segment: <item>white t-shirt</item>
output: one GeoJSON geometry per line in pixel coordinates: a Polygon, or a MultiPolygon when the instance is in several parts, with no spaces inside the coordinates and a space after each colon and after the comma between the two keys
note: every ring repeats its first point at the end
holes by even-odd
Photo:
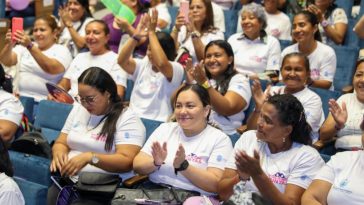
{"type": "MultiPolygon", "coordinates": [[[[74,42],[73,41],[70,33],[67,27],[65,27],[62,32],[59,39],[59,44],[65,45],[70,51],[73,57],[75,57],[78,53],[78,49],[74,42]]],[[[84,21],[84,22],[81,26],[81,21],[73,22],[72,21],[73,27],[81,37],[85,37],[86,35],[86,30],[85,32],[86,25],[90,22],[94,20],[93,18],[89,17],[87,17],[84,21]]]]}
{"type": "Polygon", "coordinates": [[[344,152],[339,152],[335,155],[331,157],[330,161],[323,167],[316,176],[315,179],[323,180],[333,184],[328,194],[327,199],[327,205],[341,205],[345,204],[356,205],[360,205],[364,204],[364,193],[363,188],[364,180],[363,175],[364,159],[364,155],[363,151],[348,151],[344,152]]]}
{"type": "Polygon", "coordinates": [[[363,120],[364,108],[364,104],[360,102],[357,98],[355,91],[354,93],[349,93],[341,96],[337,101],[341,108],[343,102],[345,102],[347,107],[348,117],[344,128],[340,130],[337,134],[338,139],[336,140],[335,147],[340,148],[349,149],[354,147],[359,148],[363,146],[361,140],[363,131],[360,128],[360,124],[363,120]]]}
{"type": "MultiPolygon", "coordinates": [[[[325,119],[324,113],[322,107],[322,102],[320,97],[314,92],[308,88],[307,87],[301,91],[297,92],[293,94],[301,103],[305,111],[306,119],[309,124],[310,124],[313,132],[313,134],[312,138],[313,142],[317,141],[318,137],[318,132],[325,119]]],[[[271,95],[278,94],[284,94],[284,92],[285,86],[273,86],[271,89],[271,95]]]]}
{"type": "MultiPolygon", "coordinates": [[[[178,35],[178,42],[180,43],[180,47],[185,47],[189,52],[192,57],[192,63],[194,64],[198,63],[198,62],[195,50],[193,44],[191,36],[188,36],[188,38],[186,38],[186,33],[187,31],[185,26],[182,26],[180,31],[178,35]]],[[[221,31],[217,30],[218,31],[208,33],[204,33],[200,38],[200,39],[205,46],[211,41],[216,40],[224,40],[224,35],[221,31]]]]}
{"type": "Polygon", "coordinates": [[[184,69],[179,63],[175,62],[171,62],[173,70],[173,76],[171,82],[160,72],[156,72],[152,70],[152,65],[149,60],[147,56],[142,59],[134,59],[136,63],[136,67],[134,72],[132,76],[132,80],[134,81],[134,85],[130,100],[130,107],[139,117],[153,120],[165,122],[172,113],[172,109],[170,101],[170,98],[173,92],[178,88],[182,81],[184,74],[184,69]]]}
{"type": "MultiPolygon", "coordinates": [[[[348,19],[345,12],[342,8],[336,8],[331,14],[327,20],[330,26],[333,28],[336,23],[341,23],[348,24],[348,19]]],[[[331,39],[327,37],[326,33],[323,27],[319,23],[319,31],[322,39],[322,43],[324,43],[330,45],[336,45],[331,39]]]]}
{"type": "MultiPolygon", "coordinates": [[[[17,55],[17,59],[20,64],[19,71],[19,94],[23,96],[32,97],[37,101],[47,98],[48,92],[45,83],[50,82],[57,84],[62,77],[64,73],[54,74],[50,74],[44,71],[35,60],[28,50],[25,47],[17,45],[13,50],[17,55]]],[[[66,70],[73,59],[68,49],[64,46],[57,44],[53,44],[50,48],[41,52],[46,56],[56,60],[63,65],[66,70]]]]}
{"type": "Polygon", "coordinates": [[[13,95],[5,91],[0,89],[0,120],[6,120],[14,123],[19,126],[21,121],[24,109],[21,103],[18,98],[17,98],[13,95]]]}
{"type": "Polygon", "coordinates": [[[150,180],[156,183],[165,183],[183,189],[197,191],[204,195],[213,195],[214,193],[207,192],[195,186],[185,177],[181,174],[175,175],[173,164],[175,154],[180,144],[182,144],[185,150],[186,158],[191,166],[202,169],[207,169],[209,166],[223,170],[228,157],[232,151],[232,147],[231,140],[221,131],[209,125],[200,133],[196,136],[188,137],[185,136],[181,127],[175,121],[170,123],[162,123],[152,134],[143,147],[141,151],[151,156],[151,145],[157,141],[162,144],[162,143],[167,142],[167,146],[168,154],[164,164],[160,168],[149,175],[150,180]]]}
{"type": "Polygon", "coordinates": [[[0,173],[0,204],[17,205],[24,205],[25,203],[22,193],[19,188],[15,181],[10,177],[9,177],[4,173],[0,173]]]}
{"type": "Polygon", "coordinates": [[[214,23],[214,27],[218,28],[221,32],[225,32],[225,22],[223,9],[217,4],[213,2],[211,2],[213,13],[214,23]]]}
{"type": "Polygon", "coordinates": [[[163,29],[169,30],[170,26],[172,20],[167,7],[167,3],[166,2],[162,2],[160,3],[156,6],[155,7],[158,12],[158,19],[165,20],[163,21],[167,22],[167,26],[163,29]]]}
{"type": "Polygon", "coordinates": [[[280,40],[292,40],[291,35],[291,22],[289,18],[285,13],[281,12],[280,12],[277,14],[270,14],[266,12],[265,12],[267,19],[267,26],[265,30],[267,33],[267,34],[275,37],[280,40]]]}
{"type": "MultiPolygon", "coordinates": [[[[68,117],[62,130],[62,133],[67,133],[67,144],[70,150],[68,157],[70,159],[84,152],[92,152],[106,154],[115,153],[115,145],[127,144],[132,145],[136,145],[142,147],[145,140],[145,128],[139,118],[129,109],[125,108],[119,118],[116,124],[116,131],[114,137],[114,145],[110,152],[106,152],[104,148],[105,146],[106,136],[99,135],[105,121],[98,124],[104,116],[91,115],[84,107],[79,104],[74,104],[73,108],[68,117]]],[[[80,171],[104,173],[110,173],[90,164],[88,164],[80,171]]],[[[127,172],[125,173],[119,173],[122,179],[129,179],[133,174],[132,172],[127,172]]]]}
{"type": "MultiPolygon", "coordinates": [[[[281,193],[284,192],[287,184],[292,184],[306,189],[310,184],[316,174],[324,164],[324,162],[317,151],[312,147],[293,142],[292,146],[289,150],[273,154],[271,153],[267,143],[258,140],[256,136],[256,130],[252,130],[244,133],[236,143],[234,149],[234,151],[231,155],[225,167],[236,170],[235,159],[235,153],[239,150],[244,150],[248,155],[253,156],[253,151],[256,150],[259,152],[262,169],[281,193]]],[[[260,193],[252,180],[248,180],[246,184],[247,189],[254,192],[260,193]]],[[[244,182],[239,182],[239,186],[244,182]]]]}
{"type": "MultiPolygon", "coordinates": [[[[219,114],[212,109],[210,115],[210,122],[217,125],[223,132],[229,135],[235,134],[238,127],[241,126],[242,122],[245,117],[244,111],[246,110],[249,105],[249,104],[251,97],[251,90],[249,82],[249,79],[245,76],[241,74],[236,74],[236,75],[232,77],[229,83],[228,90],[233,92],[241,96],[247,103],[247,105],[239,112],[233,115],[228,116],[224,116],[219,114]]],[[[209,83],[213,86],[211,87],[216,87],[216,83],[215,80],[211,79],[209,83]]]]}
{"type": "MultiPolygon", "coordinates": [[[[330,47],[322,43],[317,41],[317,46],[316,48],[308,57],[310,65],[311,75],[312,80],[326,80],[330,82],[333,82],[334,77],[336,70],[337,62],[336,55],[333,49],[330,47]]],[[[282,52],[282,60],[285,55],[286,55],[290,53],[297,52],[299,52],[298,45],[297,43],[292,45],[285,48],[282,52]]],[[[331,90],[333,90],[333,84],[330,89],[331,90]]]]}
{"type": "Polygon", "coordinates": [[[280,59],[281,51],[279,41],[275,38],[269,35],[267,35],[262,41],[259,36],[256,40],[250,40],[242,33],[236,33],[231,36],[228,41],[232,47],[234,53],[236,70],[240,73],[250,75],[258,73],[262,73],[267,70],[275,70],[279,71],[280,59]]]}
{"type": "Polygon", "coordinates": [[[76,96],[78,93],[78,79],[81,74],[90,67],[99,67],[109,73],[116,83],[118,85],[120,85],[126,88],[127,80],[127,73],[121,68],[117,62],[118,55],[111,51],[109,51],[101,55],[92,55],[91,52],[87,52],[78,54],[72,62],[69,68],[63,77],[70,80],[71,86],[70,84],[71,88],[68,93],[72,96],[76,96]]]}

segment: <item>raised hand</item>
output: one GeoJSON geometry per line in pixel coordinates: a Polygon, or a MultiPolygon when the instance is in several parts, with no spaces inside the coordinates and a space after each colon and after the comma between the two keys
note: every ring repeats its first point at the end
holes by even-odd
{"type": "Polygon", "coordinates": [[[58,14],[63,24],[64,25],[66,26],[72,24],[72,20],[70,14],[69,7],[67,6],[60,6],[58,10],[58,14]]]}
{"type": "Polygon", "coordinates": [[[255,149],[254,151],[254,156],[252,157],[248,155],[245,151],[237,151],[235,158],[236,162],[235,162],[238,172],[242,173],[246,173],[244,177],[251,176],[256,176],[261,174],[264,173],[260,165],[260,158],[259,154],[255,149]]]}
{"type": "Polygon", "coordinates": [[[153,7],[151,14],[152,14],[149,19],[149,24],[148,31],[150,32],[154,32],[156,29],[158,21],[158,11],[154,8],[153,7]]]}
{"type": "Polygon", "coordinates": [[[164,162],[167,156],[167,145],[165,141],[161,146],[159,142],[153,142],[152,147],[152,155],[154,160],[154,164],[158,165],[162,165],[164,162]]]}
{"type": "Polygon", "coordinates": [[[31,40],[29,36],[24,33],[25,32],[21,30],[17,30],[15,33],[14,38],[15,41],[21,45],[25,47],[27,47],[31,42],[31,40]]]}
{"type": "Polygon", "coordinates": [[[341,129],[344,127],[348,117],[348,115],[345,102],[342,103],[342,107],[340,107],[338,103],[333,99],[330,99],[329,102],[329,110],[332,116],[336,123],[336,126],[341,129]]]}
{"type": "Polygon", "coordinates": [[[202,84],[208,80],[207,76],[206,75],[203,59],[200,63],[196,64],[193,70],[193,75],[194,79],[198,82],[197,83],[201,85],[202,84]]]}
{"type": "Polygon", "coordinates": [[[184,25],[186,25],[185,18],[183,13],[179,12],[176,18],[175,24],[175,28],[176,26],[177,30],[181,30],[179,29],[184,25]]]}
{"type": "Polygon", "coordinates": [[[194,76],[194,68],[192,62],[192,58],[188,58],[186,61],[186,64],[184,68],[185,68],[186,75],[186,79],[187,83],[192,84],[194,80],[195,80],[193,74],[194,76]]]}
{"type": "Polygon", "coordinates": [[[258,79],[254,79],[251,88],[254,100],[256,105],[256,109],[260,110],[265,102],[269,96],[271,86],[269,84],[267,87],[265,91],[263,93],[260,81],[258,79]]]}
{"type": "Polygon", "coordinates": [[[182,144],[179,144],[179,146],[174,159],[173,164],[174,168],[180,168],[180,167],[182,163],[185,159],[185,157],[186,159],[185,150],[182,144]]]}
{"type": "Polygon", "coordinates": [[[323,21],[324,19],[324,15],[321,11],[316,5],[312,4],[308,6],[307,9],[307,10],[315,15],[316,15],[317,18],[319,22],[323,21]]]}

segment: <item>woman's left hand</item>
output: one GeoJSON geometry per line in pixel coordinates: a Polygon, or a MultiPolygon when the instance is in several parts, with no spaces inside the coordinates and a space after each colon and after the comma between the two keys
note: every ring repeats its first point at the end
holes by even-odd
{"type": "Polygon", "coordinates": [[[179,146],[174,159],[173,164],[174,168],[180,168],[182,163],[185,159],[186,158],[185,151],[185,150],[182,144],[179,144],[179,146]]]}
{"type": "Polygon", "coordinates": [[[254,156],[252,157],[248,155],[245,151],[237,151],[236,156],[235,154],[236,166],[238,170],[239,171],[253,177],[261,174],[264,173],[260,165],[260,158],[259,154],[255,149],[254,152],[254,156]]]}
{"type": "Polygon", "coordinates": [[[322,22],[325,18],[324,19],[324,15],[321,11],[316,5],[312,4],[308,6],[307,10],[315,15],[316,15],[317,18],[319,22],[322,22]]]}
{"type": "Polygon", "coordinates": [[[84,167],[90,162],[92,157],[92,153],[88,152],[84,153],[82,153],[68,160],[67,164],[65,164],[61,171],[61,175],[64,176],[73,176],[75,175],[84,167]]]}
{"type": "Polygon", "coordinates": [[[201,85],[202,84],[208,80],[208,79],[205,72],[204,62],[202,60],[200,63],[195,66],[193,72],[194,70],[193,75],[194,79],[198,82],[197,83],[201,85]]]}
{"type": "Polygon", "coordinates": [[[31,42],[31,40],[29,36],[24,33],[24,31],[19,30],[18,29],[15,33],[14,37],[15,41],[25,47],[27,47],[31,42]]]}

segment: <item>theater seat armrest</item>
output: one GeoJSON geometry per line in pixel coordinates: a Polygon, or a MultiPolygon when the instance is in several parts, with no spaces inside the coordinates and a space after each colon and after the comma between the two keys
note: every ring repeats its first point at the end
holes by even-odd
{"type": "Polygon", "coordinates": [[[147,180],[148,180],[148,176],[146,175],[138,175],[134,176],[124,181],[123,182],[123,186],[126,188],[135,188],[137,184],[138,185],[142,183],[147,180]]]}

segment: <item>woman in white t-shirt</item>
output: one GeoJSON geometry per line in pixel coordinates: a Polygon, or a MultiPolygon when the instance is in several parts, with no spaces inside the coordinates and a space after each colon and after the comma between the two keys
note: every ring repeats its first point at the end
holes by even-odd
{"type": "Polygon", "coordinates": [[[225,201],[230,200],[237,204],[251,200],[251,194],[249,199],[249,192],[257,193],[273,204],[300,204],[301,197],[304,191],[309,185],[316,174],[324,164],[324,162],[317,151],[310,146],[311,142],[310,134],[312,130],[306,119],[302,105],[297,98],[289,94],[271,96],[263,106],[259,117],[257,130],[245,132],[235,145],[233,153],[227,163],[223,178],[219,183],[219,197],[225,201]]]}
{"type": "Polygon", "coordinates": [[[19,125],[20,125],[23,114],[24,109],[19,99],[15,97],[12,93],[11,86],[11,81],[6,79],[4,70],[0,65],[0,135],[2,139],[5,143],[10,143],[13,139],[19,125]]]}
{"type": "MultiPolygon", "coordinates": [[[[145,129],[141,121],[130,109],[124,108],[121,98],[117,94],[117,89],[116,84],[110,75],[103,69],[96,67],[91,67],[82,73],[78,80],[78,95],[76,98],[79,104],[75,104],[66,121],[61,133],[52,148],[52,153],[53,157],[50,167],[51,172],[59,171],[62,176],[71,177],[77,176],[82,172],[91,172],[113,174],[118,174],[124,180],[133,176],[132,169],[132,163],[134,158],[141,148],[145,140],[145,129]]],[[[57,187],[53,185],[48,192],[48,204],[54,204],[59,191],[57,187]]]]}
{"type": "Polygon", "coordinates": [[[307,9],[311,12],[316,15],[319,22],[319,29],[323,43],[330,45],[340,45],[344,43],[344,40],[347,29],[348,20],[345,11],[341,8],[337,8],[337,5],[335,4],[335,0],[315,0],[313,4],[309,5],[307,9]]]}
{"type": "Polygon", "coordinates": [[[274,37],[266,34],[265,29],[267,26],[267,21],[264,9],[262,6],[255,3],[250,3],[250,4],[243,6],[241,16],[240,14],[241,22],[241,26],[244,31],[232,35],[228,40],[233,50],[235,58],[235,64],[236,70],[240,73],[250,76],[260,73],[265,73],[268,75],[272,74],[276,76],[279,70],[279,66],[281,51],[279,41],[274,37]]]}
{"type": "Polygon", "coordinates": [[[191,0],[189,6],[188,22],[186,19],[187,17],[183,16],[188,14],[179,13],[176,19],[175,25],[172,30],[171,35],[174,40],[177,50],[182,47],[187,49],[191,55],[193,64],[200,62],[204,57],[204,52],[206,44],[213,40],[224,39],[224,36],[222,32],[214,26],[212,6],[210,0],[191,0]]]}
{"type": "Polygon", "coordinates": [[[119,53],[118,62],[121,67],[129,74],[130,74],[134,83],[130,101],[130,108],[134,110],[139,117],[161,122],[165,122],[172,113],[172,108],[170,104],[170,98],[173,92],[178,88],[182,81],[184,73],[183,67],[178,63],[173,61],[176,55],[176,52],[173,40],[169,34],[162,32],[156,32],[158,14],[156,9],[153,9],[151,18],[148,14],[145,14],[137,28],[135,35],[127,41],[119,53]],[[141,38],[146,36],[149,40],[149,43],[146,56],[142,59],[135,58],[131,58],[133,51],[141,38]]]}
{"type": "MultiPolygon", "coordinates": [[[[149,180],[154,183],[168,184],[174,187],[186,190],[198,192],[203,195],[212,196],[216,195],[218,182],[222,176],[226,160],[232,150],[232,144],[228,137],[222,132],[207,123],[211,108],[209,94],[202,86],[195,84],[186,84],[177,91],[175,99],[173,103],[175,117],[177,122],[171,122],[162,124],[156,129],[143,147],[141,151],[135,158],[133,164],[133,168],[138,174],[149,175],[149,180]]],[[[219,204],[216,199],[210,198],[214,204],[219,204]]]]}
{"type": "Polygon", "coordinates": [[[15,181],[12,179],[13,173],[13,169],[5,143],[3,142],[1,134],[0,135],[0,204],[22,205],[26,204],[25,203],[22,193],[15,181]]]}
{"type": "MultiPolygon", "coordinates": [[[[357,151],[350,151],[340,152],[331,157],[330,161],[321,169],[315,177],[312,183],[305,192],[302,198],[301,205],[340,205],[345,204],[356,205],[360,205],[364,204],[364,193],[363,188],[364,180],[363,176],[364,168],[364,150],[359,150],[357,151]]],[[[364,144],[364,134],[361,138],[361,143],[364,144]]]]}
{"type": "Polygon", "coordinates": [[[308,57],[310,64],[310,78],[306,85],[326,89],[333,89],[333,81],[336,70],[337,61],[335,52],[331,47],[324,44],[320,42],[321,40],[320,35],[318,29],[318,20],[316,16],[312,13],[308,11],[304,10],[297,13],[294,17],[292,29],[292,37],[297,43],[287,47],[282,51],[282,58],[286,55],[293,52],[298,52],[302,53],[308,57]]]}
{"type": "Polygon", "coordinates": [[[59,7],[59,14],[61,22],[61,33],[59,39],[59,43],[66,46],[70,51],[73,57],[74,57],[78,54],[80,50],[87,50],[86,43],[85,34],[85,28],[88,23],[93,20],[91,13],[89,9],[89,0],[68,0],[65,7],[59,7]]]}
{"type": "Polygon", "coordinates": [[[307,87],[306,86],[307,81],[310,75],[310,71],[309,62],[306,56],[301,53],[291,53],[286,55],[283,59],[281,70],[282,81],[284,85],[282,86],[278,86],[268,87],[264,93],[261,88],[259,80],[254,80],[252,87],[252,91],[255,103],[255,109],[249,117],[247,122],[248,130],[256,129],[259,115],[264,102],[269,95],[282,94],[291,94],[297,98],[301,103],[304,108],[307,121],[310,125],[312,129],[312,138],[313,142],[317,141],[318,137],[318,132],[321,126],[325,119],[322,104],[321,98],[307,87]]]}
{"type": "Polygon", "coordinates": [[[49,82],[57,84],[72,60],[71,54],[66,47],[58,44],[56,42],[58,34],[58,28],[55,18],[51,16],[43,16],[37,18],[34,23],[33,32],[35,43],[32,42],[29,36],[24,33],[24,31],[16,30],[13,40],[11,30],[9,29],[6,35],[5,45],[0,54],[0,63],[6,66],[10,66],[17,65],[18,74],[19,91],[14,91],[23,96],[32,97],[37,101],[47,98],[48,93],[45,83],[49,82]],[[16,41],[18,45],[14,47],[16,41]]]}
{"type": "Polygon", "coordinates": [[[335,143],[335,147],[348,150],[361,148],[362,146],[360,139],[361,139],[362,131],[360,128],[360,123],[363,121],[364,107],[364,60],[360,60],[357,64],[357,68],[353,78],[353,82],[354,92],[342,95],[336,102],[333,99],[329,101],[330,113],[328,117],[325,122],[320,129],[320,139],[324,141],[328,141],[332,140],[337,135],[337,139],[335,143]]]}
{"type": "Polygon", "coordinates": [[[249,84],[249,79],[245,76],[236,72],[234,68],[234,54],[229,43],[223,40],[216,40],[206,44],[204,62],[192,67],[192,62],[188,63],[186,67],[187,75],[187,82],[192,83],[195,81],[206,89],[207,89],[211,99],[212,109],[209,121],[210,123],[214,124],[229,136],[234,144],[240,137],[236,130],[242,123],[245,117],[244,112],[247,108],[249,104],[251,96],[251,90],[249,84]]]}
{"type": "MultiPolygon", "coordinates": [[[[84,71],[88,68],[94,66],[99,67],[103,69],[109,73],[113,78],[117,85],[118,95],[123,99],[124,94],[126,86],[127,79],[127,75],[117,63],[117,54],[111,51],[108,46],[107,43],[110,37],[110,33],[109,29],[107,25],[104,21],[100,20],[93,20],[87,24],[85,29],[86,33],[85,39],[87,47],[89,48],[89,52],[79,53],[74,59],[58,85],[68,91],[71,96],[76,96],[78,93],[78,84],[77,80],[80,75],[84,71]]],[[[49,98],[53,100],[50,95],[49,98]]]]}

